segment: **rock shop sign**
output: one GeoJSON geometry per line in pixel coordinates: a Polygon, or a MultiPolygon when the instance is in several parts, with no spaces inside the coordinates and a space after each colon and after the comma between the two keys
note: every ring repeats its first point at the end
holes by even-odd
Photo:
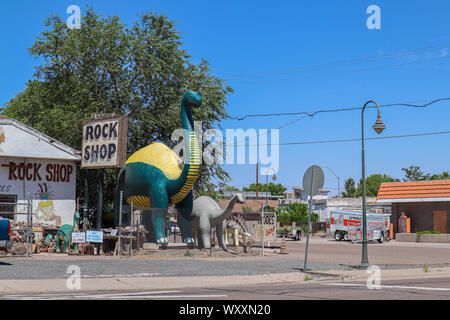
{"type": "Polygon", "coordinates": [[[127,117],[122,116],[87,121],[83,129],[82,154],[82,161],[81,168],[92,169],[125,167],[126,155],[127,133],[128,122],[127,117]]]}

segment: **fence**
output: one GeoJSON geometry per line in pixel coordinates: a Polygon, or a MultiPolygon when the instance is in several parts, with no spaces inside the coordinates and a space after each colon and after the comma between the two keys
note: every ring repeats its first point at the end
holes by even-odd
{"type": "Polygon", "coordinates": [[[7,255],[31,257],[35,244],[34,243],[34,237],[32,231],[32,205],[31,196],[29,193],[26,201],[0,202],[0,216],[1,216],[10,220],[11,230],[10,239],[12,243],[12,247],[7,249],[7,255]]]}
{"type": "MultiPolygon", "coordinates": [[[[109,244],[104,244],[105,250],[114,250],[114,255],[130,255],[139,253],[143,250],[157,248],[156,244],[157,240],[153,228],[152,216],[161,215],[165,216],[165,233],[169,246],[174,247],[185,247],[182,236],[179,224],[180,216],[176,209],[172,208],[166,209],[160,209],[154,208],[148,211],[136,210],[133,201],[128,205],[120,205],[119,214],[116,229],[109,230],[117,234],[104,237],[107,243],[110,240],[116,240],[109,244]],[[160,210],[164,212],[157,212],[160,210]]],[[[223,244],[236,247],[241,244],[247,246],[247,235],[251,234],[244,218],[231,215],[226,220],[226,229],[221,231],[224,235],[223,243],[221,236],[219,237],[215,227],[211,225],[206,238],[202,238],[202,233],[199,227],[199,219],[194,217],[190,222],[192,228],[192,234],[195,241],[192,246],[204,248],[209,248],[223,244]]],[[[271,213],[264,218],[268,219],[275,214],[271,213]]],[[[121,195],[119,203],[123,203],[123,195],[121,195]]],[[[272,225],[267,223],[267,228],[276,223],[272,221],[272,225]]],[[[261,215],[257,213],[260,221],[261,215]]]]}
{"type": "MultiPolygon", "coordinates": [[[[326,232],[326,222],[311,222],[311,225],[310,232],[313,234],[320,232],[326,232]]],[[[303,229],[306,234],[307,226],[307,222],[303,222],[305,223],[296,223],[295,226],[303,229]]],[[[292,227],[293,225],[293,223],[280,223],[280,227],[292,227]]]]}

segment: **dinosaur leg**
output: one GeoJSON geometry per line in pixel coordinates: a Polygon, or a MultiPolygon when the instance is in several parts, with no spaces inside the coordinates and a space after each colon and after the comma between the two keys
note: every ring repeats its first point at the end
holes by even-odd
{"type": "Polygon", "coordinates": [[[204,249],[204,244],[202,238],[198,232],[197,231],[197,236],[198,248],[202,249],[203,247],[204,249]]]}
{"type": "Polygon", "coordinates": [[[60,240],[59,236],[61,235],[57,234],[55,238],[56,250],[57,253],[60,253],[61,252],[60,247],[60,240]]]}
{"type": "Polygon", "coordinates": [[[183,200],[176,205],[178,212],[178,225],[179,225],[183,241],[188,244],[194,244],[195,242],[192,233],[192,227],[191,225],[192,219],[191,215],[193,206],[193,201],[192,190],[183,200]]]}
{"type": "Polygon", "coordinates": [[[70,235],[66,234],[64,236],[64,243],[65,249],[65,253],[70,253],[70,249],[69,244],[70,243],[69,239],[70,235]]]}
{"type": "Polygon", "coordinates": [[[222,222],[217,224],[216,227],[216,232],[218,240],[219,247],[220,247],[225,250],[227,250],[224,237],[224,232],[226,228],[226,221],[222,221],[222,222]]]}
{"type": "Polygon", "coordinates": [[[210,237],[211,227],[210,222],[208,217],[204,216],[201,216],[199,222],[199,230],[200,236],[204,245],[204,248],[209,249],[211,245],[210,242],[210,237]]]}
{"type": "Polygon", "coordinates": [[[165,189],[161,190],[156,190],[154,189],[150,191],[150,199],[152,206],[152,223],[156,238],[156,242],[159,244],[168,244],[168,240],[165,233],[165,219],[167,214],[168,208],[168,197],[167,193],[165,189]]]}
{"type": "Polygon", "coordinates": [[[192,232],[195,243],[195,244],[199,249],[200,247],[199,237],[198,230],[198,219],[196,219],[194,218],[191,223],[192,227],[192,232]]]}

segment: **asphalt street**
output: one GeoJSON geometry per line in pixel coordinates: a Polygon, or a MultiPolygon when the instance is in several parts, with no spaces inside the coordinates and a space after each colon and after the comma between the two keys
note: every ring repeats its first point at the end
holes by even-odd
{"type": "Polygon", "coordinates": [[[119,292],[115,291],[78,291],[71,293],[19,294],[8,294],[0,295],[0,299],[23,300],[139,300],[312,300],[423,300],[448,300],[450,296],[450,278],[436,278],[432,279],[423,279],[388,281],[381,282],[379,289],[368,289],[365,282],[341,282],[336,280],[318,281],[311,281],[298,284],[265,284],[249,286],[232,286],[212,288],[193,288],[150,290],[142,291],[132,290],[119,292]]]}
{"type": "MultiPolygon", "coordinates": [[[[113,277],[178,276],[219,276],[242,275],[251,275],[271,273],[277,273],[298,272],[303,266],[303,261],[291,259],[287,260],[280,257],[257,257],[246,259],[198,259],[194,258],[176,259],[120,258],[77,259],[77,257],[60,257],[62,258],[48,260],[34,259],[28,260],[24,258],[6,258],[0,260],[0,279],[58,279],[67,278],[67,271],[69,266],[76,265],[80,268],[81,277],[113,277]]],[[[316,270],[323,270],[345,268],[339,265],[311,262],[310,267],[316,270]]]]}
{"type": "MultiPolygon", "coordinates": [[[[162,276],[166,277],[189,276],[222,276],[267,274],[297,272],[304,266],[305,241],[295,241],[287,240],[288,255],[280,255],[276,249],[266,249],[266,256],[262,257],[254,254],[257,248],[253,248],[253,255],[245,256],[236,256],[229,254],[224,257],[210,257],[196,255],[189,257],[184,255],[185,250],[162,250],[152,257],[148,256],[123,257],[91,256],[75,256],[57,255],[47,256],[37,255],[29,259],[18,257],[0,257],[0,279],[60,279],[67,278],[67,270],[69,266],[74,265],[79,266],[81,273],[81,277],[155,277],[162,276]]],[[[388,269],[415,267],[420,269],[425,265],[432,267],[450,265],[450,244],[399,243],[393,242],[380,244],[374,243],[369,243],[369,262],[388,269]]],[[[348,242],[341,242],[320,238],[312,238],[310,244],[308,268],[315,270],[345,269],[351,266],[357,266],[361,260],[361,245],[348,242]]],[[[216,255],[223,254],[220,249],[215,248],[216,255]]]]}

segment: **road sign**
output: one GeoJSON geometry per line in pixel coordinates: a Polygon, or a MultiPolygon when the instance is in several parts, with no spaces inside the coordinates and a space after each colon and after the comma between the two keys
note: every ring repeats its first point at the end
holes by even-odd
{"type": "Polygon", "coordinates": [[[309,167],[305,173],[303,177],[303,186],[304,190],[309,196],[308,216],[307,233],[305,253],[304,266],[304,271],[308,270],[307,267],[308,254],[309,242],[310,226],[311,220],[312,200],[313,196],[319,194],[320,190],[323,186],[324,182],[324,174],[322,169],[318,165],[314,165],[309,167]]]}
{"type": "Polygon", "coordinates": [[[86,233],[86,242],[102,243],[103,241],[103,231],[99,231],[87,230],[86,233]]]}
{"type": "Polygon", "coordinates": [[[313,196],[319,194],[320,189],[323,187],[324,181],[324,175],[323,171],[320,166],[314,165],[310,167],[309,167],[305,173],[303,177],[303,186],[304,190],[308,195],[313,196]]]}
{"type": "Polygon", "coordinates": [[[85,241],[86,236],[85,232],[72,232],[72,243],[84,243],[85,241]]]}

